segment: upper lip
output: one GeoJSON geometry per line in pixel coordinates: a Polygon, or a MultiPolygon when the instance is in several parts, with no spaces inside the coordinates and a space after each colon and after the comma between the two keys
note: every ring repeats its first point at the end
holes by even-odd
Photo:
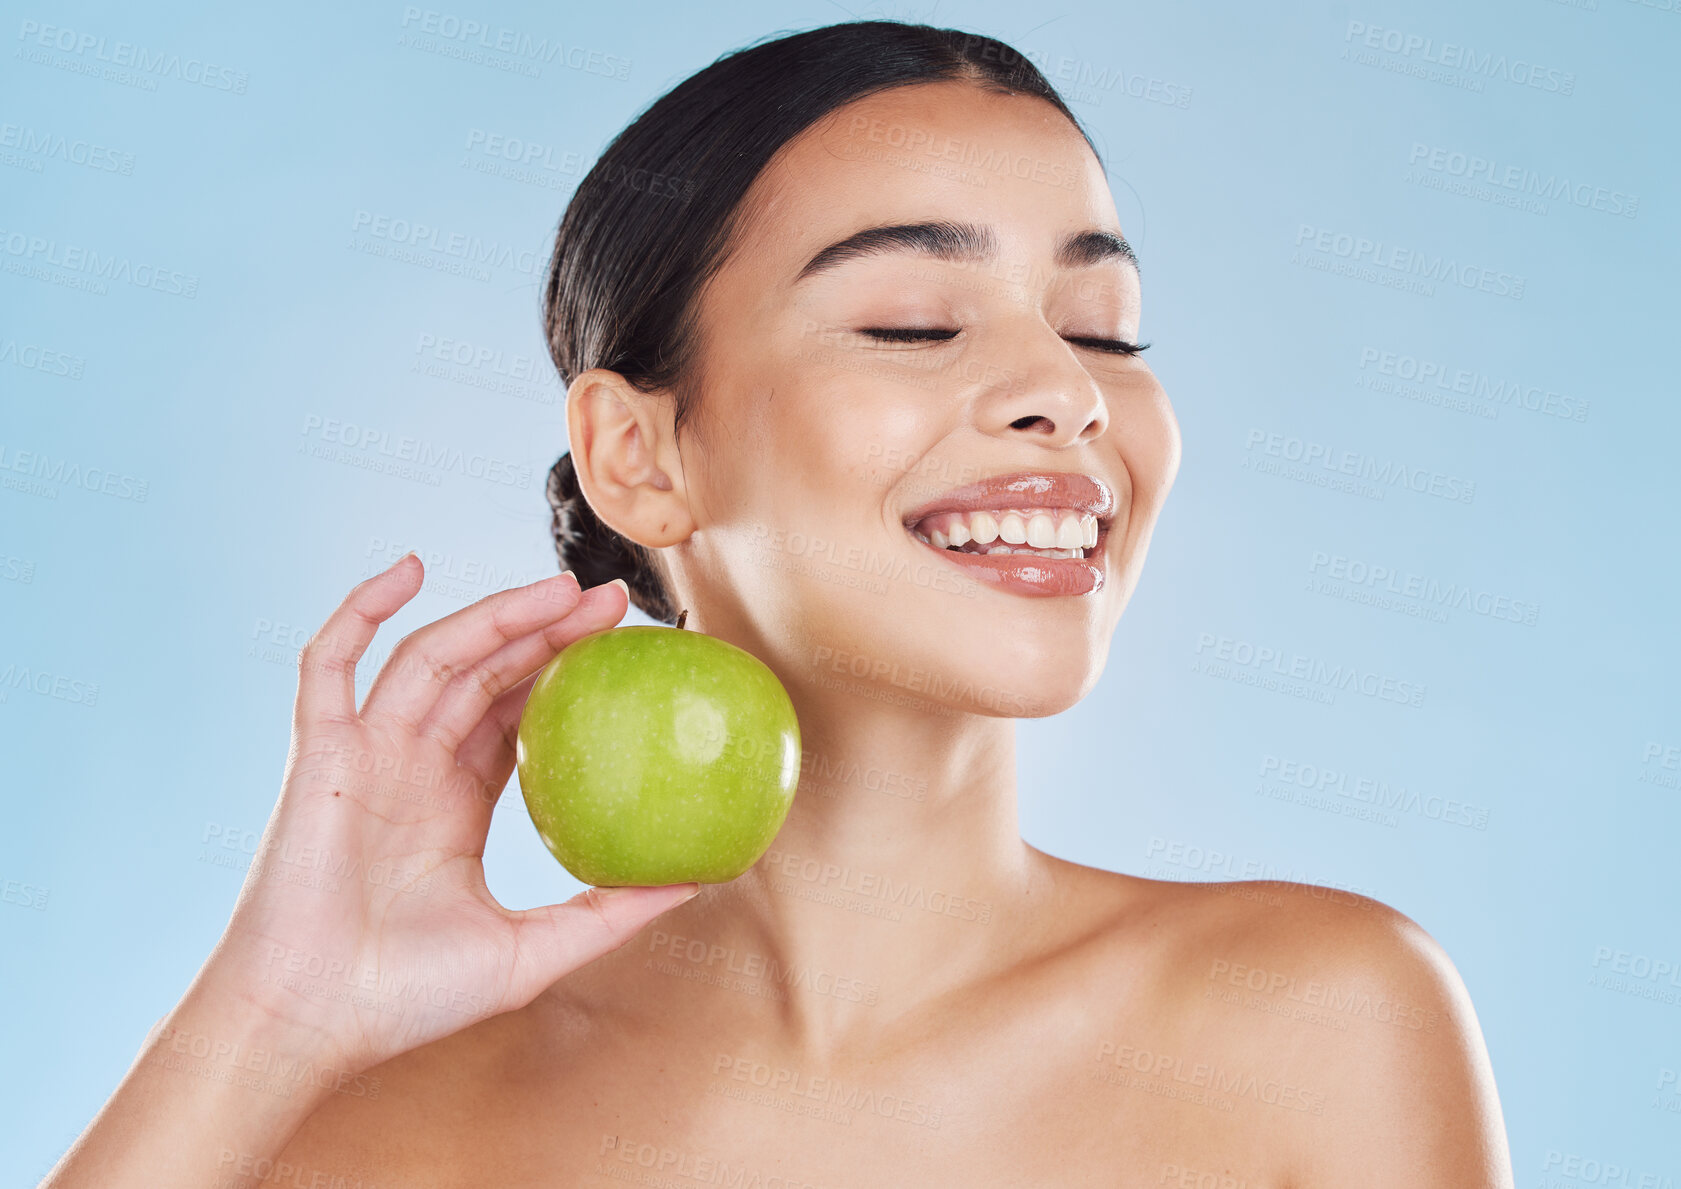
{"type": "Polygon", "coordinates": [[[1093,475],[1065,472],[1017,472],[985,478],[975,483],[951,489],[917,507],[907,514],[904,523],[909,527],[936,513],[1032,507],[1071,509],[1095,516],[1102,527],[1107,525],[1115,510],[1115,496],[1108,484],[1093,475]]]}

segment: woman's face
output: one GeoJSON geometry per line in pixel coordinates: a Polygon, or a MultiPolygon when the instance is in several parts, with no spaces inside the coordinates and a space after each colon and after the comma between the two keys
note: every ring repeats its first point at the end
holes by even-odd
{"type": "Polygon", "coordinates": [[[1106,236],[1058,249],[1077,233],[1123,234],[1102,170],[1077,130],[1047,102],[956,82],[901,87],[849,104],[789,143],[754,183],[730,257],[701,298],[700,399],[680,438],[684,487],[698,531],[666,554],[682,599],[708,631],[746,643],[787,681],[1014,717],[1057,713],[1095,684],[1180,460],[1180,436],[1167,396],[1142,358],[1096,344],[1138,341],[1142,306],[1137,271],[1106,236]],[[976,232],[983,255],[951,233],[901,235],[952,249],[844,252],[807,267],[822,251],[868,228],[953,224],[976,232]]]}

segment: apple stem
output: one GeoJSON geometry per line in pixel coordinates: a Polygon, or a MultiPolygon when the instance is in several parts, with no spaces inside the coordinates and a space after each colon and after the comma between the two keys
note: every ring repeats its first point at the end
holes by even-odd
{"type": "Polygon", "coordinates": [[[680,612],[675,623],[675,628],[679,630],[683,629],[685,624],[688,612],[686,608],[680,612]]]}

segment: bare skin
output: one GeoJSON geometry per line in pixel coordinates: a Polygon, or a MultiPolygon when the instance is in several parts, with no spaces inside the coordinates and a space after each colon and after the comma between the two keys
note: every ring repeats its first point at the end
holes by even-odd
{"type": "MultiPolygon", "coordinates": [[[[1180,460],[1180,435],[1165,393],[1140,356],[1100,351],[1091,340],[1137,340],[1142,300],[1136,270],[1117,257],[1059,267],[1054,246],[1072,231],[1122,232],[1101,168],[1067,120],[1041,101],[944,83],[897,88],[851,104],[786,146],[753,187],[731,256],[703,297],[702,402],[679,435],[669,394],[642,394],[605,369],[577,376],[568,393],[570,443],[586,496],[607,524],[658,551],[690,627],[744,646],[776,670],[796,704],[808,767],[782,833],[754,869],[634,928],[524,1000],[361,1066],[378,1089],[320,1094],[304,1117],[268,1125],[277,1183],[320,1175],[407,1186],[753,1183],[769,1186],[1178,1185],[1229,1189],[1512,1185],[1501,1114],[1477,1020],[1454,967],[1421,927],[1368,898],[1284,883],[1196,885],[1147,880],[1064,862],[1025,844],[1018,831],[1013,718],[1066,710],[1096,684],[1180,460]],[[1095,475],[1118,497],[1100,552],[1105,585],[1084,596],[1032,596],[977,583],[906,530],[906,513],[950,487],[1025,471],[1095,475]],[[990,228],[995,258],[981,264],[904,251],[853,258],[797,281],[814,253],[864,227],[939,220],[990,228]],[[984,186],[937,168],[939,152],[900,148],[912,144],[968,147],[1027,167],[987,173],[984,186]],[[929,341],[877,341],[866,328],[955,328],[929,341]],[[881,586],[859,585],[860,557],[881,586]]],[[[1126,763],[1095,744],[1090,762],[1109,788],[1122,783],[1126,763]]],[[[604,588],[590,623],[618,622],[624,595],[604,588]]]]}

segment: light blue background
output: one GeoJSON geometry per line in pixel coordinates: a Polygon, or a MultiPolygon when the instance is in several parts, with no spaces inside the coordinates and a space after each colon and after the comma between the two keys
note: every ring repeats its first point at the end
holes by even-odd
{"type": "MultiPolygon", "coordinates": [[[[1021,727],[1023,833],[1044,850],[1112,869],[1193,879],[1273,875],[1356,888],[1404,910],[1443,943],[1473,994],[1502,1092],[1519,1185],[1568,1184],[1551,1152],[1681,1181],[1681,1102],[1663,1072],[1681,1069],[1681,980],[1629,977],[1645,995],[1594,986],[1610,951],[1681,966],[1675,879],[1681,793],[1661,751],[1681,747],[1675,618],[1681,397],[1675,382],[1680,12],[1629,0],[1252,5],[1088,2],[1023,13],[1018,5],[948,3],[857,12],[961,26],[1005,38],[1057,76],[1104,151],[1124,226],[1144,260],[1145,335],[1184,432],[1184,465],[1101,685],[1073,712],[1021,727]],[[1427,296],[1301,264],[1304,225],[1524,277],[1522,300],[1441,284],[1427,296]],[[1209,675],[1205,634],[1425,685],[1419,708],[1343,691],[1329,705],[1209,675]],[[1475,482],[1469,504],[1388,487],[1381,501],[1260,472],[1252,430],[1475,482]],[[1417,147],[1468,154],[1639,199],[1633,218],[1553,200],[1532,211],[1436,189],[1408,174],[1417,147]],[[1326,595],[1309,583],[1320,553],[1538,606],[1533,625],[1459,608],[1440,621],[1326,595]],[[1475,397],[1464,412],[1381,390],[1362,352],[1393,352],[1588,404],[1581,422],[1475,397]],[[1350,22],[1556,69],[1571,95],[1485,77],[1480,91],[1397,71],[1426,55],[1365,49],[1350,22]],[[1353,795],[1258,795],[1270,756],[1485,812],[1486,829],[1446,823],[1412,807],[1373,821],[1353,795]]],[[[262,830],[285,755],[295,649],[354,582],[414,546],[432,567],[427,589],[380,636],[375,662],[399,635],[498,588],[554,572],[540,480],[565,438],[537,318],[541,261],[572,186],[610,137],[655,96],[722,53],[773,33],[849,19],[838,3],[571,7],[480,2],[443,13],[597,52],[598,74],[552,62],[535,78],[404,44],[405,6],[293,4],[258,15],[227,6],[38,5],[5,18],[0,125],[109,147],[132,164],[126,175],[1,145],[0,474],[22,451],[147,482],[145,501],[49,482],[53,495],[0,486],[0,753],[6,758],[0,947],[5,969],[0,1181],[33,1184],[86,1124],[220,934],[241,875],[203,859],[208,830],[262,830]],[[305,455],[312,415],[468,448],[532,472],[525,489],[449,472],[435,485],[305,455]],[[242,71],[243,95],[165,77],[148,90],[65,68],[103,64],[19,37],[31,20],[242,71]],[[468,278],[352,248],[359,211],[506,245],[511,263],[468,278]],[[198,277],[191,299],[113,281],[101,295],[19,274],[22,235],[198,277]],[[424,374],[423,335],[484,347],[539,378],[499,392],[491,365],[424,374]],[[510,178],[481,146],[491,134],[545,147],[547,163],[510,178]],[[93,705],[15,685],[24,670],[99,689],[93,705]],[[53,351],[79,379],[23,365],[53,351]]],[[[492,890],[514,907],[561,900],[577,888],[543,850],[513,789],[497,814],[486,858],[492,890]]]]}

